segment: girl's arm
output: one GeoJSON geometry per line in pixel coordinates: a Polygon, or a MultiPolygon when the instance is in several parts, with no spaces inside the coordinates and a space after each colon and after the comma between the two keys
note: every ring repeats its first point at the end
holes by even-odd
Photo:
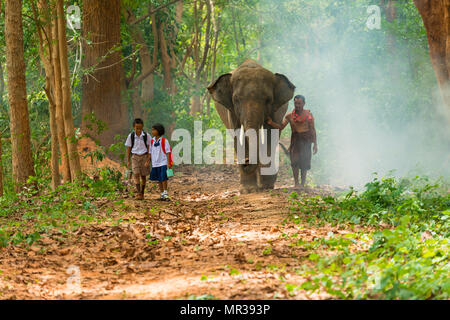
{"type": "Polygon", "coordinates": [[[171,156],[171,152],[169,152],[166,154],[167,158],[168,166],[171,170],[173,166],[174,165],[170,162],[171,156]]]}

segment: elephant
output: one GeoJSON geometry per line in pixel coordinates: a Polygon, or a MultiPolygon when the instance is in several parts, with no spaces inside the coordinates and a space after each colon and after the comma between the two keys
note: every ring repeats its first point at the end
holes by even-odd
{"type": "MultiPolygon", "coordinates": [[[[270,156],[272,137],[269,130],[273,128],[265,122],[268,117],[272,118],[274,122],[281,123],[287,111],[289,101],[294,97],[295,87],[286,76],[269,71],[253,60],[247,60],[230,73],[222,75],[207,88],[215,104],[217,112],[227,129],[235,130],[240,128],[246,131],[250,129],[256,130],[258,141],[266,139],[270,156]],[[266,129],[264,137],[260,137],[262,127],[266,129]]],[[[240,193],[250,193],[274,188],[277,175],[261,175],[260,168],[264,167],[261,163],[258,153],[257,163],[249,163],[248,152],[248,137],[245,137],[245,153],[245,163],[239,164],[240,182],[240,193]]],[[[237,150],[237,138],[235,138],[235,154],[237,150]]]]}

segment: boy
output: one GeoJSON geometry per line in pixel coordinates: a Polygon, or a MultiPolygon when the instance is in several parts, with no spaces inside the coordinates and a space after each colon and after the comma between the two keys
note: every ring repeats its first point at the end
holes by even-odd
{"type": "Polygon", "coordinates": [[[150,180],[158,182],[159,188],[161,193],[160,200],[168,200],[168,184],[167,167],[172,168],[173,165],[171,149],[169,142],[163,136],[165,132],[164,126],[158,123],[152,126],[152,134],[153,138],[151,139],[150,148],[150,152],[151,156],[147,163],[149,164],[150,158],[152,163],[152,170],[150,176],[150,180]]]}
{"type": "Polygon", "coordinates": [[[128,168],[132,168],[134,178],[137,192],[136,197],[137,200],[144,200],[144,193],[146,182],[146,176],[149,175],[150,170],[148,162],[150,158],[149,147],[149,143],[151,138],[143,129],[144,124],[142,119],[136,118],[133,123],[134,132],[130,133],[126,141],[125,145],[127,148],[127,162],[128,168]]]}

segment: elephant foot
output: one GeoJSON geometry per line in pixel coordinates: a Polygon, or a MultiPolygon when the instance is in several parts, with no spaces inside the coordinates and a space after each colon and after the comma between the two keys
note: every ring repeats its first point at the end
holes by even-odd
{"type": "Polygon", "coordinates": [[[241,186],[240,191],[241,194],[246,194],[255,193],[261,191],[261,189],[256,186],[241,186]]]}
{"type": "Polygon", "coordinates": [[[272,190],[276,187],[275,186],[274,184],[268,184],[264,185],[260,188],[263,190],[272,190]]]}

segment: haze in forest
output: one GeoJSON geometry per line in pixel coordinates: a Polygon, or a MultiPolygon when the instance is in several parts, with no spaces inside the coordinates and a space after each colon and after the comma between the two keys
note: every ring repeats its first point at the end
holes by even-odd
{"type": "MultiPolygon", "coordinates": [[[[274,42],[265,44],[267,50],[262,53],[262,62],[267,64],[273,71],[283,73],[297,86],[296,94],[305,94],[307,102],[306,108],[311,110],[316,120],[319,154],[313,157],[313,173],[317,182],[336,185],[360,187],[373,178],[373,172],[385,177],[391,173],[395,176],[413,176],[423,174],[432,177],[450,177],[450,154],[449,115],[442,101],[427,52],[415,50],[414,39],[402,39],[396,36],[396,26],[388,23],[383,15],[380,29],[369,30],[366,25],[369,15],[366,11],[371,2],[350,9],[351,5],[338,7],[330,14],[329,7],[313,16],[304,12],[312,8],[294,8],[290,17],[273,16],[261,13],[258,19],[264,23],[278,20],[278,31],[269,30],[279,35],[274,42]]],[[[266,8],[277,8],[277,2],[265,1],[266,8]]],[[[400,26],[402,17],[400,13],[396,23],[400,26]]]]}

